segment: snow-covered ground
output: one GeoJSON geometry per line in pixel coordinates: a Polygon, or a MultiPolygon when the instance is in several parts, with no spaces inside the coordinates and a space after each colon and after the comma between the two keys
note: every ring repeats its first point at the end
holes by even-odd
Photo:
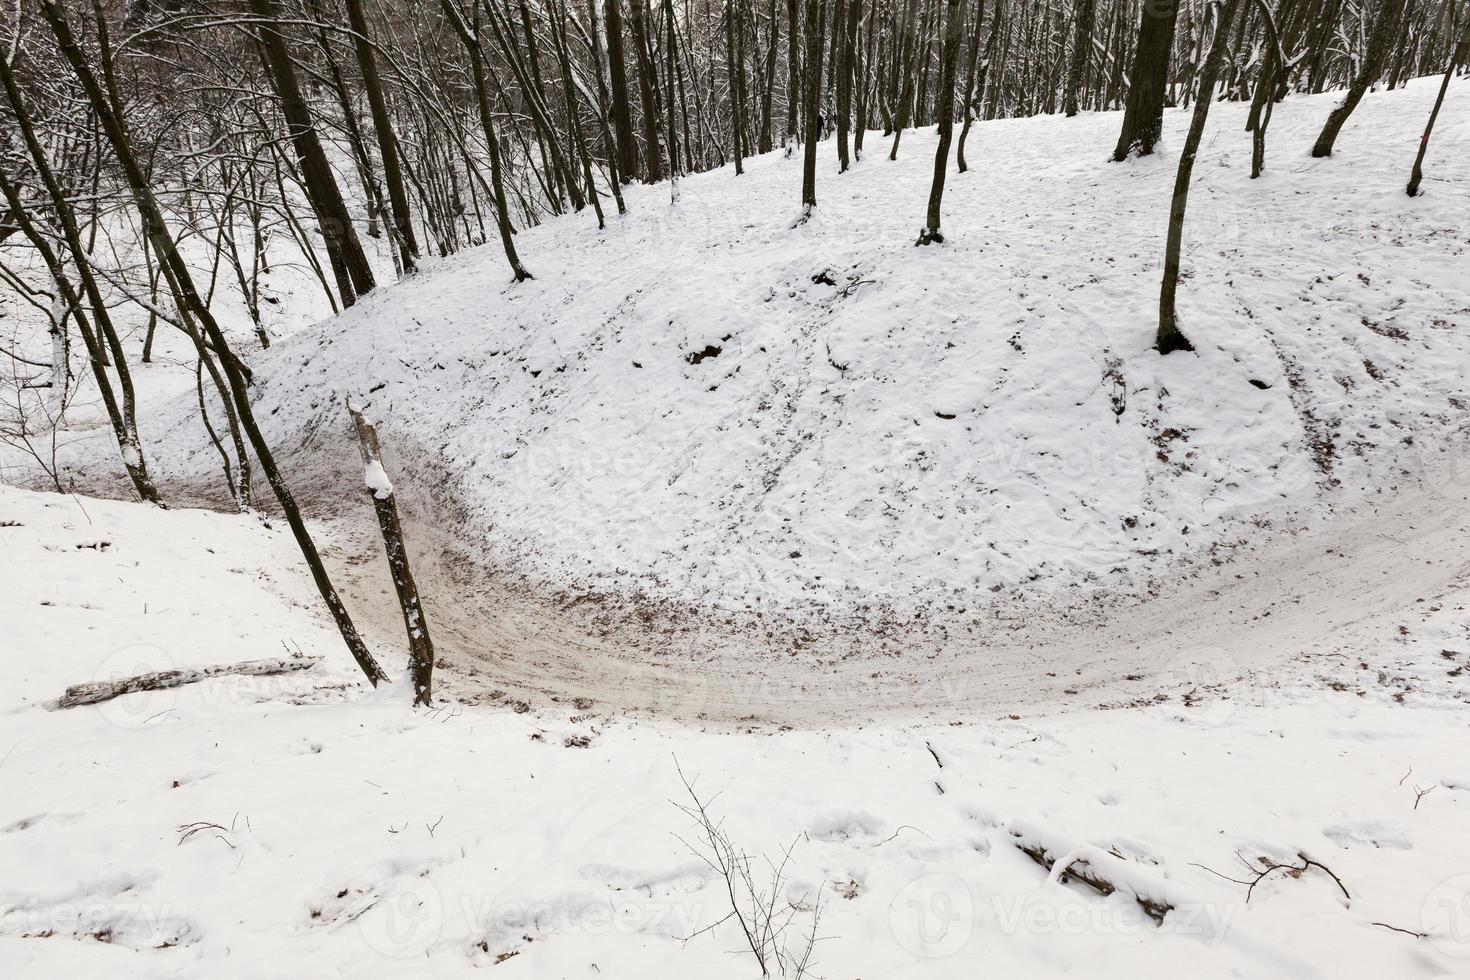
{"type": "MultiPolygon", "coordinates": [[[[974,128],[967,175],[950,175],[943,247],[914,248],[934,144],[911,133],[896,164],[876,136],[851,174],[821,176],[817,217],[795,228],[796,163],[771,156],[722,172],[630,193],[631,213],[599,236],[586,214],[522,232],[518,243],[537,280],[509,286],[494,245],[459,256],[288,339],[312,301],[282,303],[273,350],[253,356],[259,416],[310,512],[330,570],[383,663],[400,667],[402,637],[341,402],[351,396],[379,422],[442,659],[436,708],[412,712],[403,686],[370,693],[327,619],[279,521],[0,488],[0,977],[170,977],[739,977],[761,976],[687,807],[689,779],[765,892],[789,850],[772,904],[794,956],[814,934],[814,977],[1434,977],[1470,972],[1470,468],[1465,465],[1470,343],[1470,111],[1455,89],[1440,121],[1423,199],[1401,193],[1432,86],[1368,96],[1326,162],[1304,154],[1333,97],[1288,99],[1274,114],[1267,176],[1250,182],[1242,106],[1217,106],[1196,171],[1180,305],[1199,357],[1150,352],[1166,201],[1184,114],[1169,114],[1165,152],[1146,162],[1105,165],[1117,116],[1010,120],[974,128]],[[321,661],[284,675],[223,678],[85,707],[52,708],[68,685],[148,671],[301,656],[321,661]],[[1027,848],[1112,881],[1111,896],[1049,877],[1027,848]],[[1138,900],[1173,907],[1158,923],[1138,900]]],[[[148,454],[175,500],[219,492],[185,363],[138,370],[148,454]]],[[[61,453],[68,477],[115,492],[106,440],[79,427],[61,453]]]]}
{"type": "Polygon", "coordinates": [[[285,530],[240,517],[0,489],[0,620],[6,624],[8,681],[0,705],[0,959],[5,977],[456,977],[493,966],[507,977],[757,977],[722,883],[683,842],[698,844],[680,768],[753,864],[758,889],[790,847],[779,907],[795,906],[787,939],[798,950],[819,908],[813,975],[830,978],[1019,976],[1164,977],[1429,977],[1470,969],[1470,762],[1466,756],[1470,622],[1465,588],[1410,605],[1378,649],[1314,664],[1277,663],[1239,684],[1163,663],[1150,672],[1140,704],[1103,710],[791,730],[777,726],[686,728],[621,714],[600,703],[544,701],[526,712],[452,704],[414,713],[403,689],[368,695],[317,605],[285,530]],[[64,711],[46,707],[70,684],[143,671],[295,654],[324,656],[315,669],[274,677],[231,677],[64,711]],[[1054,883],[1016,845],[1041,841],[1055,857],[1084,846],[1109,852],[1120,891],[1105,898],[1077,884],[1054,883]],[[1350,897],[1321,869],[1274,871],[1246,894],[1262,859],[1300,867],[1302,855],[1331,869],[1350,897]],[[1129,889],[1175,905],[1160,925],[1143,912],[1129,889]]]}
{"type": "MultiPolygon", "coordinates": [[[[1180,309],[1199,356],[1161,359],[1152,349],[1169,193],[1186,112],[1170,112],[1164,152],[1123,166],[1105,163],[1118,115],[1007,120],[975,126],[966,151],[972,169],[948,178],[943,247],[914,247],[932,170],[933,134],[908,133],[896,163],[876,132],[860,165],[839,176],[824,153],[815,218],[795,228],[799,163],[769,153],[738,179],[728,169],[681,181],[677,206],[665,186],[635,189],[628,214],[599,235],[589,214],[553,221],[518,236],[535,281],[512,285],[495,247],[466,252],[255,358],[259,412],[274,443],[308,448],[297,478],[339,497],[353,458],[343,399],[360,401],[405,465],[434,465],[436,491],[452,498],[485,559],[555,586],[743,609],[911,614],[971,606],[993,586],[1137,590],[1183,555],[1199,557],[1276,522],[1364,496],[1470,420],[1470,196],[1470,107],[1452,98],[1438,126],[1425,196],[1408,199],[1402,185],[1436,86],[1430,79],[1364,99],[1331,160],[1306,154],[1336,95],[1287,99],[1273,116],[1266,175],[1250,181],[1246,105],[1223,103],[1211,114],[1190,203],[1180,309]]],[[[160,472],[218,477],[191,391],[143,424],[160,472]]]]}

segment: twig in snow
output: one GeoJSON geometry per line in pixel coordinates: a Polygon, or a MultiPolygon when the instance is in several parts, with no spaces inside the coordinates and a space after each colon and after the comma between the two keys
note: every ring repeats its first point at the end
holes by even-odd
{"type": "Polygon", "coordinates": [[[1392,925],[1387,923],[1374,921],[1370,924],[1373,925],[1412,936],[1421,939],[1427,938],[1427,933],[1419,932],[1392,925]]]}
{"type": "Polygon", "coordinates": [[[873,845],[874,848],[882,846],[898,837],[901,832],[905,829],[912,830],[924,836],[928,839],[932,841],[932,837],[918,828],[908,825],[901,825],[890,837],[873,845]]]}
{"type": "Polygon", "coordinates": [[[691,800],[689,804],[673,803],[696,823],[698,835],[694,843],[675,837],[723,880],[731,912],[717,923],[691,935],[690,939],[732,918],[738,923],[747,946],[757,962],[763,977],[779,976],[793,980],[809,976],[821,907],[821,890],[810,908],[813,918],[811,931],[795,951],[787,946],[784,936],[798,912],[809,910],[789,901],[779,907],[787,881],[787,868],[797,841],[785,848],[778,863],[767,858],[770,884],[758,884],[752,866],[752,856],[737,847],[710,811],[708,803],[700,798],[675,758],[676,770],[691,800]]]}
{"type": "Polygon", "coordinates": [[[1237,852],[1237,856],[1255,873],[1255,878],[1249,884],[1246,895],[1246,903],[1250,900],[1254,887],[1276,870],[1285,870],[1291,877],[1298,878],[1311,867],[1317,867],[1331,877],[1346,898],[1351,899],[1350,894],[1339,877],[1325,865],[1299,853],[1298,856],[1302,863],[1300,866],[1275,862],[1263,857],[1258,860],[1263,866],[1262,870],[1256,871],[1254,866],[1237,852]]]}

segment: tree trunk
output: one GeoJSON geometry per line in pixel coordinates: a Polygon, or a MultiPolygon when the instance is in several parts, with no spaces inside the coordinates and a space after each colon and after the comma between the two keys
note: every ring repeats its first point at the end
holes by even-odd
{"type": "Polygon", "coordinates": [[[1214,37],[1199,78],[1199,89],[1189,130],[1180,157],[1170,210],[1164,273],[1161,288],[1156,348],[1163,355],[1182,350],[1193,351],[1192,344],[1179,327],[1175,305],[1181,255],[1182,233],[1193,166],[1210,108],[1214,100],[1214,91],[1227,46],[1226,40],[1239,0],[1214,0],[1215,22],[1214,37]]]}
{"type": "Polygon", "coordinates": [[[896,160],[903,130],[909,125],[914,98],[914,89],[917,70],[913,62],[917,60],[914,52],[918,30],[918,0],[908,0],[907,11],[903,27],[904,35],[901,51],[894,66],[895,77],[900,81],[898,101],[894,129],[894,138],[890,154],[890,161],[896,160]]]}
{"type": "Polygon", "coordinates": [[[1078,97],[1084,71],[1089,61],[1091,52],[1095,13],[1095,0],[1078,0],[1074,14],[1076,18],[1072,56],[1068,71],[1064,101],[1064,112],[1067,117],[1075,117],[1078,111],[1078,97]]]}
{"type": "Polygon", "coordinates": [[[644,155],[647,165],[645,169],[645,182],[655,183],[662,179],[662,164],[658,133],[660,108],[657,90],[656,68],[651,40],[648,29],[646,4],[648,0],[632,0],[632,30],[634,39],[640,97],[643,113],[643,124],[645,143],[644,155]]]}
{"type": "Polygon", "coordinates": [[[1470,24],[1467,25],[1464,35],[1457,44],[1452,55],[1426,126],[1412,169],[1410,181],[1407,186],[1407,194],[1411,197],[1418,196],[1423,174],[1422,165],[1428,148],[1432,132],[1450,81],[1457,67],[1470,61],[1470,24]]]}
{"type": "Polygon", "coordinates": [[[1330,157],[1339,132],[1369,87],[1382,73],[1385,61],[1397,41],[1400,23],[1405,5],[1404,0],[1381,0],[1378,16],[1362,63],[1341,103],[1333,109],[1312,149],[1313,158],[1330,157]]]}
{"type": "Polygon", "coordinates": [[[963,35],[964,16],[961,0],[948,0],[945,10],[945,38],[941,56],[940,77],[935,109],[938,119],[939,139],[935,157],[933,177],[927,210],[926,225],[916,244],[942,243],[944,239],[940,231],[941,207],[949,153],[953,132],[954,94],[960,46],[963,35]]]}
{"type": "Polygon", "coordinates": [[[845,172],[850,167],[849,146],[849,131],[851,126],[853,79],[859,22],[861,18],[862,0],[843,0],[837,0],[834,28],[841,38],[841,43],[837,49],[837,59],[833,67],[836,74],[836,117],[839,166],[839,172],[845,172]]]}
{"type": "Polygon", "coordinates": [[[287,41],[274,25],[278,20],[275,0],[249,0],[251,12],[265,22],[260,29],[264,57],[285,118],[306,189],[331,258],[344,306],[351,306],[356,297],[368,293],[374,286],[374,278],[316,131],[308,105],[301,94],[287,41]]]}
{"type": "Polygon", "coordinates": [[[820,98],[822,89],[824,44],[825,40],[825,0],[806,0],[806,58],[804,103],[807,141],[804,151],[802,193],[803,217],[809,217],[815,205],[815,169],[818,144],[820,137],[820,98]]]}
{"type": "Polygon", "coordinates": [[[441,0],[441,6],[469,56],[472,81],[476,92],[477,106],[490,159],[493,203],[502,246],[517,283],[534,277],[521,265],[513,239],[514,232],[510,222],[502,168],[499,141],[494,124],[492,108],[478,29],[472,32],[464,22],[453,0],[441,0]]]}
{"type": "MultiPolygon", "coordinates": [[[[295,501],[276,466],[273,454],[256,424],[244,374],[230,350],[221,327],[199,295],[190,272],[167,229],[163,213],[138,162],[117,109],[93,73],[56,0],[39,0],[40,7],[65,59],[78,78],[121,169],[178,307],[197,318],[219,358],[242,426],[272,488],[323,599],[353,657],[374,686],[387,678],[362,640],[328,576],[295,501]]],[[[98,39],[103,48],[103,66],[109,89],[113,91],[104,20],[98,23],[98,39]]]]}
{"type": "Polygon", "coordinates": [[[1113,157],[1114,161],[1123,161],[1133,152],[1140,156],[1151,154],[1162,132],[1162,117],[1169,62],[1178,10],[1178,0],[1145,0],[1126,103],[1123,125],[1113,157]]]}
{"type": "Polygon", "coordinates": [[[365,92],[368,99],[390,203],[393,211],[392,220],[403,269],[407,274],[415,271],[419,250],[413,230],[407,193],[399,160],[396,140],[378,72],[361,0],[345,0],[350,25],[354,33],[354,45],[365,92]]]}
{"type": "MultiPolygon", "coordinates": [[[[622,0],[606,0],[607,43],[611,94],[611,108],[621,179],[629,181],[635,179],[638,172],[638,151],[632,120],[626,71],[626,62],[623,49],[622,0]]],[[[594,4],[598,0],[588,0],[594,4]]]]}
{"type": "Polygon", "coordinates": [[[349,406],[348,410],[354,425],[364,466],[364,482],[374,507],[384,542],[388,565],[404,621],[409,643],[409,667],[415,694],[413,705],[429,706],[431,702],[434,650],[427,623],[410,565],[393,487],[382,466],[379,442],[375,429],[359,411],[349,406]]]}

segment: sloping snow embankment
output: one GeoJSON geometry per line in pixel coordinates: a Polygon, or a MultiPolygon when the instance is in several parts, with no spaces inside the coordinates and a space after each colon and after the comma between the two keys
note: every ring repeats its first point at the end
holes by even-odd
{"type": "Polygon", "coordinates": [[[772,855],[793,844],[787,889],[800,931],[821,899],[817,975],[968,978],[980,971],[1027,977],[1430,977],[1470,964],[1470,850],[1463,833],[1470,778],[1464,753],[1470,636],[1464,592],[1406,611],[1404,635],[1362,664],[1343,662],[1322,679],[1284,667],[1271,686],[1181,690],[1158,678],[1167,700],[1133,710],[816,731],[684,731],[606,714],[601,705],[552,705],[524,714],[447,705],[426,713],[363,691],[280,531],[243,518],[0,490],[0,621],[6,622],[9,678],[0,705],[0,972],[7,977],[473,977],[492,965],[507,977],[755,977],[719,882],[681,843],[695,828],[669,801],[683,797],[676,759],[742,849],[772,855]],[[328,658],[319,668],[278,678],[232,677],[65,712],[43,707],[67,684],[146,667],[275,656],[283,645],[328,658]],[[1053,881],[1016,846],[1028,841],[1093,862],[1120,885],[1112,897],[1053,881]],[[1272,873],[1246,898],[1247,860],[1298,864],[1302,854],[1331,868],[1352,898],[1321,871],[1272,873]],[[1141,911],[1134,894],[1174,905],[1159,925],[1141,911]]]}
{"type": "MultiPolygon", "coordinates": [[[[895,164],[874,132],[866,160],[839,177],[824,153],[816,218],[793,229],[798,168],[775,153],[752,161],[746,177],[722,171],[685,180],[674,208],[664,187],[635,189],[629,214],[599,234],[584,214],[522,232],[521,248],[538,279],[510,286],[494,246],[456,257],[255,358],[261,420],[277,445],[348,446],[343,397],[358,399],[397,448],[432,459],[471,520],[459,533],[495,562],[552,584],[742,607],[917,610],[971,605],[998,585],[1135,587],[1185,554],[1199,555],[1280,519],[1367,494],[1470,419],[1470,281],[1465,276],[1470,209],[1467,100],[1450,98],[1437,133],[1425,197],[1409,200],[1401,186],[1435,87],[1422,79],[1404,90],[1367,96],[1329,161],[1304,155],[1335,96],[1288,98],[1273,116],[1266,176],[1250,181],[1243,105],[1219,104],[1203,142],[1189,214],[1180,312],[1200,354],[1161,359],[1151,351],[1167,202],[1185,113],[1170,112],[1162,154],[1119,166],[1104,162],[1117,114],[977,124],[967,148],[971,171],[949,176],[943,248],[912,246],[931,168],[933,134],[910,133],[895,164]]],[[[214,474],[191,395],[145,425],[158,469],[214,474]]]]}

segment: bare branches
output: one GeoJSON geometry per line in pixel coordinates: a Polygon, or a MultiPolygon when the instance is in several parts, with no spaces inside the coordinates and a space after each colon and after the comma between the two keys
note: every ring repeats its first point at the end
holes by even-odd
{"type": "Polygon", "coordinates": [[[744,942],[765,977],[776,976],[793,980],[810,975],[822,905],[820,890],[810,901],[791,902],[785,895],[789,888],[788,868],[800,836],[780,852],[779,859],[763,858],[765,873],[757,873],[755,858],[734,844],[724,828],[723,821],[715,818],[710,809],[711,802],[701,799],[675,759],[675,765],[691,802],[673,804],[693,821],[697,829],[693,842],[677,838],[716,875],[723,885],[731,911],[720,920],[684,938],[685,943],[733,919],[739,926],[744,942]],[[793,948],[785,939],[799,914],[810,914],[810,925],[800,933],[793,948]]]}

